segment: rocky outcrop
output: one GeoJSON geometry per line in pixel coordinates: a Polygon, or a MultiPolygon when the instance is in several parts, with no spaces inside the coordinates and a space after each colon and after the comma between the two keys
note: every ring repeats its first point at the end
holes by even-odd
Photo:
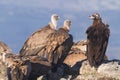
{"type": "MultiPolygon", "coordinates": [[[[119,75],[120,71],[120,60],[111,60],[107,61],[100,65],[98,69],[91,68],[87,60],[84,61],[79,63],[74,69],[77,69],[79,72],[79,74],[75,75],[62,73],[65,71],[63,71],[66,66],[65,65],[61,67],[59,67],[58,71],[55,73],[48,72],[50,73],[49,77],[53,80],[71,80],[69,79],[76,80],[119,80],[120,78],[120,73],[119,75]]],[[[0,80],[8,80],[8,75],[7,77],[6,69],[5,65],[1,64],[0,63],[1,68],[0,66],[0,80]]],[[[42,80],[47,80],[47,79],[45,75],[41,75],[40,77],[35,80],[40,80],[44,79],[42,80]]]]}
{"type": "MultiPolygon", "coordinates": [[[[102,64],[100,65],[98,69],[94,68],[91,68],[88,61],[86,60],[81,62],[79,62],[75,67],[74,65],[74,69],[73,73],[63,74],[64,73],[60,71],[63,71],[63,68],[59,68],[58,72],[54,73],[51,74],[52,78],[52,79],[49,80],[120,80],[120,73],[119,75],[120,71],[120,60],[112,60],[106,61],[102,64]],[[77,72],[79,71],[79,72],[78,74],[74,74],[77,72]]],[[[41,80],[40,78],[37,80],[41,80]]],[[[65,69],[65,64],[64,67],[65,69]]]]}
{"type": "Polygon", "coordinates": [[[78,77],[74,79],[79,80],[119,80],[120,78],[120,73],[119,75],[120,71],[120,60],[110,60],[106,61],[99,66],[98,69],[92,68],[90,66],[87,60],[83,62],[82,63],[79,71],[80,75],[78,76],[76,76],[78,77]]]}
{"type": "Polygon", "coordinates": [[[120,60],[110,60],[112,61],[108,61],[104,63],[99,67],[97,71],[98,71],[98,73],[103,75],[111,77],[116,79],[120,79],[120,60]]]}
{"type": "Polygon", "coordinates": [[[75,43],[71,49],[71,50],[65,60],[63,65],[59,66],[59,67],[56,73],[51,72],[51,64],[48,62],[44,60],[42,60],[36,56],[28,57],[23,57],[21,58],[17,55],[13,54],[9,54],[5,55],[5,62],[0,62],[0,80],[7,80],[12,77],[12,79],[17,80],[18,77],[19,79],[20,80],[26,80],[28,77],[28,80],[119,80],[120,78],[120,60],[107,60],[100,65],[97,69],[95,68],[91,68],[88,61],[87,62],[87,58],[85,54],[87,52],[82,48],[86,48],[85,45],[86,42],[84,41],[76,43],[75,43]],[[16,73],[18,74],[15,74],[16,73]]]}
{"type": "Polygon", "coordinates": [[[2,63],[0,61],[0,80],[8,80],[7,71],[6,66],[2,63]]]}
{"type": "MultiPolygon", "coordinates": [[[[83,43],[86,41],[82,41],[82,42],[75,43],[71,49],[71,51],[70,51],[68,56],[66,58],[64,62],[65,64],[61,67],[59,67],[59,70],[55,73],[51,73],[50,77],[51,76],[52,76],[52,80],[71,80],[69,79],[74,80],[107,80],[120,79],[118,74],[117,77],[105,75],[104,73],[104,69],[103,72],[99,72],[103,69],[101,68],[104,68],[103,64],[107,66],[106,67],[105,69],[110,68],[108,67],[112,67],[110,66],[106,64],[110,64],[112,61],[113,60],[108,60],[106,56],[105,59],[106,60],[104,64],[103,62],[102,66],[101,64],[98,69],[94,68],[90,68],[92,67],[90,66],[88,60],[87,62],[87,58],[85,54],[86,52],[85,50],[87,49],[84,49],[83,48],[84,45],[84,48],[86,48],[85,45],[87,44],[83,43]],[[84,51],[82,51],[83,49],[84,51]],[[62,72],[63,71],[65,72],[62,72]]],[[[119,66],[115,64],[114,64],[113,65],[117,67],[119,66]]],[[[113,69],[113,73],[114,72],[114,68],[112,66],[113,69]]],[[[117,62],[115,61],[115,63],[119,63],[117,62]]],[[[115,74],[117,74],[120,72],[118,71],[119,72],[115,74]]],[[[40,80],[40,79],[41,78],[37,79],[40,80]]],[[[109,72],[108,73],[109,75],[109,72]]]]}

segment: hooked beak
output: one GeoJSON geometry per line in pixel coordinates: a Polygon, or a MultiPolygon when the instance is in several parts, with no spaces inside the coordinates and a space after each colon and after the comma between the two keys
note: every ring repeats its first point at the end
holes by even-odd
{"type": "Polygon", "coordinates": [[[90,16],[89,15],[89,19],[94,19],[96,17],[90,16]]]}

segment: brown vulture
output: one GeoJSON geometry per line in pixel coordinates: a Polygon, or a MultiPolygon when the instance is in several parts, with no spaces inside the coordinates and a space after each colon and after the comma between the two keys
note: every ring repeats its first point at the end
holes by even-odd
{"type": "Polygon", "coordinates": [[[87,42],[87,53],[86,53],[89,63],[91,66],[91,67],[95,67],[96,69],[100,64],[101,66],[101,64],[104,60],[104,58],[107,47],[110,34],[110,29],[109,31],[108,25],[107,25],[103,23],[101,18],[99,14],[98,13],[94,13],[94,14],[89,17],[89,18],[93,20],[93,23],[86,31],[88,44],[87,42]]]}
{"type": "Polygon", "coordinates": [[[47,39],[47,43],[45,44],[47,44],[45,49],[43,50],[45,50],[44,53],[49,62],[53,64],[53,68],[54,70],[52,71],[56,71],[57,70],[57,66],[61,65],[61,62],[62,64],[64,60],[71,48],[73,44],[73,38],[71,34],[69,34],[69,33],[71,22],[70,20],[65,20],[64,23],[64,25],[53,33],[50,34],[47,39]]]}
{"type": "Polygon", "coordinates": [[[57,22],[59,18],[60,17],[56,14],[53,14],[51,17],[51,22],[46,26],[41,29],[40,29],[35,32],[27,39],[22,48],[20,51],[20,56],[30,56],[38,54],[41,48],[44,47],[45,42],[46,44],[46,39],[48,35],[56,30],[57,22]]]}

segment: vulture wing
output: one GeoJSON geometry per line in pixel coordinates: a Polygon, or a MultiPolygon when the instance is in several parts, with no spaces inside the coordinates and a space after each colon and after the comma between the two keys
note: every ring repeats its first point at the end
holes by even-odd
{"type": "MultiPolygon", "coordinates": [[[[65,29],[60,28],[59,30],[55,31],[55,32],[50,34],[47,39],[48,39],[46,44],[47,44],[46,48],[46,52],[45,53],[47,54],[48,58],[49,61],[52,62],[53,62],[53,56],[57,55],[56,56],[56,58],[58,58],[58,54],[56,54],[55,55],[55,51],[61,46],[62,48],[61,44],[62,45],[66,44],[66,40],[67,42],[68,40],[70,37],[70,36],[67,31],[63,30],[65,29]]],[[[60,55],[60,54],[59,53],[59,55],[60,55]]],[[[57,61],[56,60],[56,62],[57,62],[57,61]]]]}
{"type": "Polygon", "coordinates": [[[27,55],[25,56],[30,55],[36,55],[39,50],[40,49],[44,47],[46,40],[47,36],[51,33],[54,32],[54,29],[51,29],[49,24],[48,26],[47,24],[47,26],[39,30],[34,33],[28,38],[24,44],[23,48],[20,50],[20,55],[22,56],[27,55]],[[38,48],[39,48],[39,49],[38,50],[38,48]]]}

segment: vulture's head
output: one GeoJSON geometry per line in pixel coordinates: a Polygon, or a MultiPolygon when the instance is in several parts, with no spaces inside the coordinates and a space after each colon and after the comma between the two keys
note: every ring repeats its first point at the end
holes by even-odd
{"type": "Polygon", "coordinates": [[[56,14],[54,14],[50,17],[54,20],[57,21],[59,18],[60,17],[56,14]]]}
{"type": "Polygon", "coordinates": [[[65,28],[69,31],[70,30],[71,22],[71,21],[67,19],[67,20],[64,21],[64,28],[65,28]]]}
{"type": "Polygon", "coordinates": [[[58,19],[59,21],[59,16],[57,14],[53,14],[51,17],[51,22],[56,29],[57,23],[58,19]]]}
{"type": "Polygon", "coordinates": [[[89,17],[90,19],[95,20],[101,19],[101,18],[99,13],[95,13],[90,16],[89,17]]]}

